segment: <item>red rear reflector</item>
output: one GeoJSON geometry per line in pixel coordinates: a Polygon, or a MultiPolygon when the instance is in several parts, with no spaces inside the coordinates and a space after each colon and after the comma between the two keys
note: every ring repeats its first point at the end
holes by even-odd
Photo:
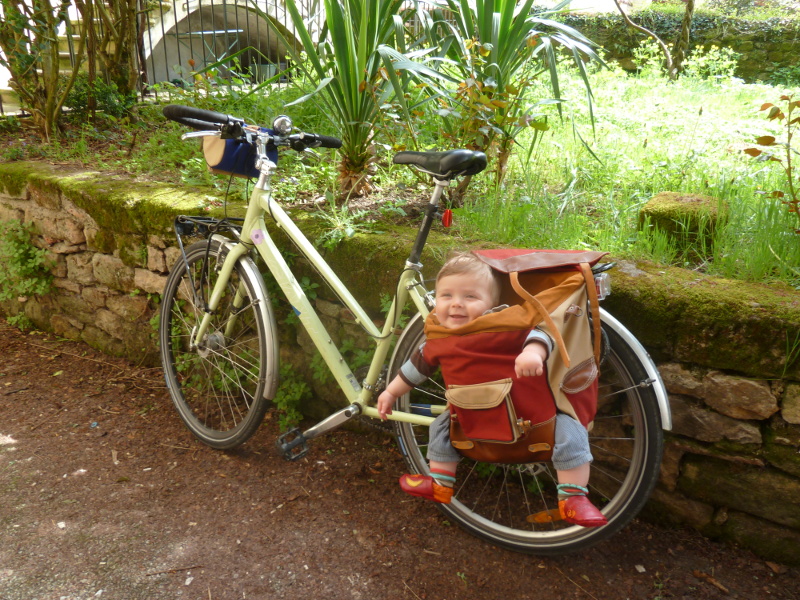
{"type": "Polygon", "coordinates": [[[442,223],[444,227],[449,227],[452,225],[453,217],[451,209],[446,209],[442,215],[442,223]]]}

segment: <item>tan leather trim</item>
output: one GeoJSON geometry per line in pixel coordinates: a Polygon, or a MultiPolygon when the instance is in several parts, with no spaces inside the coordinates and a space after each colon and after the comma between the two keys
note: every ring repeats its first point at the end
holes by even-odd
{"type": "Polygon", "coordinates": [[[223,157],[226,146],[226,141],[218,137],[210,136],[203,137],[202,147],[205,159],[210,169],[219,164],[223,157]]]}
{"type": "Polygon", "coordinates": [[[546,443],[535,443],[537,444],[532,444],[527,447],[530,452],[541,452],[550,451],[552,448],[550,444],[546,443]]]}
{"type": "Polygon", "coordinates": [[[449,403],[463,409],[475,410],[493,408],[501,404],[510,393],[513,379],[507,378],[498,381],[467,385],[450,385],[446,391],[445,395],[449,403]]]}
{"type": "Polygon", "coordinates": [[[451,440],[451,443],[454,448],[461,450],[468,450],[474,448],[475,444],[471,441],[465,441],[451,440]]]}

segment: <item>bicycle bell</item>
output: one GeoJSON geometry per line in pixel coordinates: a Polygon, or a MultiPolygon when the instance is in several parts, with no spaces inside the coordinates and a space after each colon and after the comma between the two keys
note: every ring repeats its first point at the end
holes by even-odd
{"type": "Polygon", "coordinates": [[[293,128],[293,124],[291,118],[285,115],[280,115],[274,119],[272,126],[273,130],[280,135],[286,135],[290,133],[293,128]]]}

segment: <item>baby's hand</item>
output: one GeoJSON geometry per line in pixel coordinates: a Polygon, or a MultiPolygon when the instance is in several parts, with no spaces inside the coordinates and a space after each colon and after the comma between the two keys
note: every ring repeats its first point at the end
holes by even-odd
{"type": "Polygon", "coordinates": [[[386,420],[388,415],[392,414],[392,408],[397,399],[397,398],[386,390],[379,395],[376,407],[382,420],[386,420]]]}
{"type": "Polygon", "coordinates": [[[536,376],[541,376],[544,372],[544,363],[547,351],[543,344],[535,342],[527,345],[517,357],[515,361],[515,372],[517,377],[536,376]]]}

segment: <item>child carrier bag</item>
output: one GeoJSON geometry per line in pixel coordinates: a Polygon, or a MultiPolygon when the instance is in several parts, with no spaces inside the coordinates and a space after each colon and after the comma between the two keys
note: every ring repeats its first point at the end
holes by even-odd
{"type": "Polygon", "coordinates": [[[426,346],[434,344],[431,353],[440,364],[447,383],[446,395],[451,416],[450,431],[451,444],[464,456],[483,462],[525,463],[549,460],[553,452],[556,412],[566,413],[588,428],[596,412],[601,343],[599,304],[592,267],[608,253],[596,252],[499,249],[474,251],[475,255],[493,269],[501,284],[501,302],[509,307],[479,317],[459,329],[447,329],[441,326],[433,313],[425,320],[426,346]],[[521,352],[528,332],[536,327],[552,338],[553,348],[546,361],[544,376],[516,378],[513,368],[514,357],[521,352]],[[448,353],[483,357],[484,367],[473,361],[467,368],[447,369],[448,353]]]}

